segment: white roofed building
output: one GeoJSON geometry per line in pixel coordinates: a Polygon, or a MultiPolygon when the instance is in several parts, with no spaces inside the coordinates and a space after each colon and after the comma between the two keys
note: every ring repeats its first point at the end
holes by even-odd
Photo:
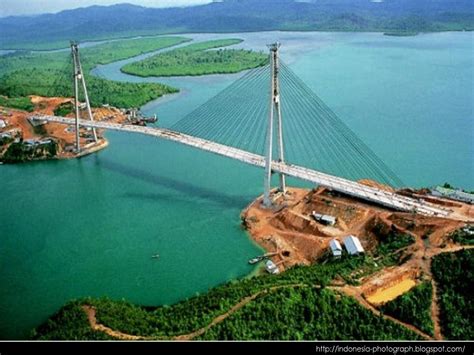
{"type": "Polygon", "coordinates": [[[338,240],[334,239],[332,239],[329,244],[332,254],[335,258],[337,258],[341,257],[342,253],[342,247],[338,240]]]}
{"type": "Polygon", "coordinates": [[[312,211],[312,215],[315,220],[323,224],[333,226],[336,224],[336,217],[328,215],[325,215],[317,213],[314,211],[312,211]]]}
{"type": "Polygon", "coordinates": [[[277,274],[281,271],[279,269],[273,261],[269,260],[267,260],[265,264],[265,268],[268,273],[273,274],[277,274]]]}
{"type": "Polygon", "coordinates": [[[350,255],[358,255],[365,252],[358,238],[352,235],[348,236],[344,238],[344,243],[345,247],[349,254],[350,255]]]}

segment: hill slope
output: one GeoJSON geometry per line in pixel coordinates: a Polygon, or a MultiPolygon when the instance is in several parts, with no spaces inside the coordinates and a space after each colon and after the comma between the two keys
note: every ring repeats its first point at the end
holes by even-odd
{"type": "Polygon", "coordinates": [[[410,32],[474,29],[474,6],[471,0],[386,0],[382,2],[374,2],[367,0],[323,0],[313,1],[279,0],[226,0],[205,5],[181,8],[156,9],[124,4],[109,6],[94,6],[64,11],[54,14],[0,18],[0,48],[25,48],[38,46],[38,42],[51,42],[56,47],[64,47],[69,39],[82,40],[164,33],[205,32],[257,31],[266,30],[315,30],[360,31],[412,31],[410,32]]]}

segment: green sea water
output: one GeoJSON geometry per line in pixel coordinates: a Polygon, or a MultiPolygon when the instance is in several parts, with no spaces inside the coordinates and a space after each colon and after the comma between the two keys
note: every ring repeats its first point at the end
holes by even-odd
{"type": "MultiPolygon", "coordinates": [[[[0,166],[1,197],[0,212],[0,338],[26,338],[31,329],[45,320],[70,299],[88,296],[106,296],[147,305],[168,304],[193,295],[228,280],[245,276],[253,270],[247,263],[247,259],[262,252],[240,227],[239,213],[263,190],[263,172],[235,161],[150,137],[110,132],[106,134],[111,144],[106,150],[79,160],[45,162],[11,166],[0,166]],[[150,257],[155,254],[161,255],[157,260],[150,257]]],[[[292,68],[409,186],[428,186],[446,182],[474,190],[474,92],[473,33],[449,33],[429,34],[413,37],[387,37],[380,34],[268,32],[224,35],[189,35],[197,39],[237,37],[245,39],[241,47],[265,50],[267,42],[282,41],[282,57],[292,68]]],[[[116,80],[145,81],[163,81],[182,88],[182,93],[149,103],[142,109],[149,114],[158,113],[162,127],[171,125],[235,80],[239,75],[218,75],[199,78],[136,78],[120,73],[119,68],[129,60],[100,67],[95,73],[116,80]]]]}

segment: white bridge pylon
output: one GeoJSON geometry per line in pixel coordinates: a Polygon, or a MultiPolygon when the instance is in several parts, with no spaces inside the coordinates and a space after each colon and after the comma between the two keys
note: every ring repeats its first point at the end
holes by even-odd
{"type": "MultiPolygon", "coordinates": [[[[284,162],[272,160],[270,168],[272,172],[289,176],[316,184],[338,192],[380,205],[401,211],[419,213],[423,215],[445,217],[449,215],[450,211],[427,202],[420,201],[388,191],[364,185],[353,181],[284,162]]],[[[239,149],[196,137],[161,128],[104,122],[79,119],[78,124],[83,127],[143,134],[175,142],[237,160],[247,164],[265,169],[266,161],[265,157],[239,149]]],[[[43,122],[52,122],[70,125],[76,125],[76,119],[55,116],[41,115],[32,115],[31,119],[43,122]]]]}

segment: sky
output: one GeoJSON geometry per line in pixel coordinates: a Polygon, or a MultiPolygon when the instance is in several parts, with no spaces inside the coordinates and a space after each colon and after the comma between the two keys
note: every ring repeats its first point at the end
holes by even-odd
{"type": "Polygon", "coordinates": [[[204,4],[212,2],[212,0],[124,0],[120,1],[114,0],[0,0],[0,17],[19,15],[30,15],[44,13],[51,13],[58,12],[62,10],[95,5],[109,5],[121,3],[128,3],[150,7],[161,7],[184,6],[204,4]]]}

